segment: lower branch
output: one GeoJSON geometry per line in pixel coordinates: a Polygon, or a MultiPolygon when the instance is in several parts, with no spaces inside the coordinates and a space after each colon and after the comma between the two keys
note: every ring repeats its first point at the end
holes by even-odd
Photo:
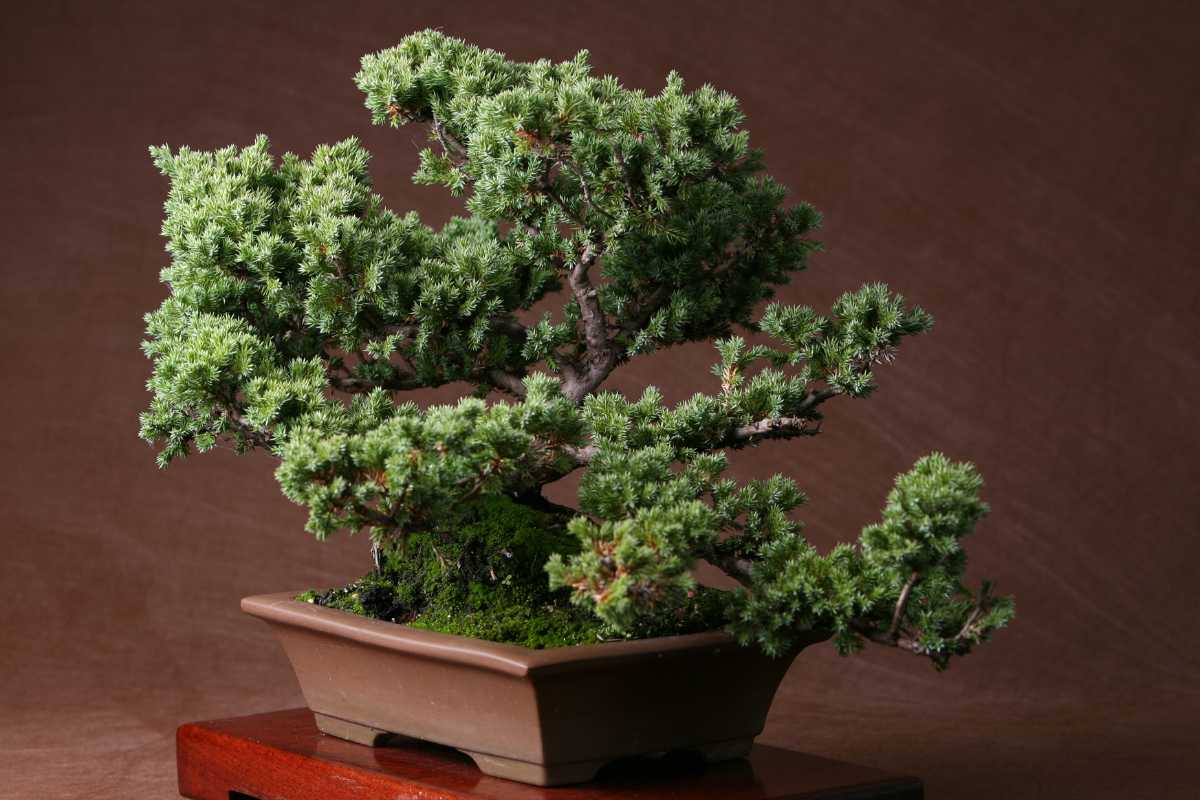
{"type": "Polygon", "coordinates": [[[561,449],[576,462],[577,466],[585,466],[590,463],[597,453],[599,449],[594,445],[578,446],[570,445],[566,445],[561,449]]]}
{"type": "Polygon", "coordinates": [[[520,376],[501,370],[495,369],[488,372],[487,376],[491,383],[498,389],[513,395],[519,398],[524,398],[526,394],[526,389],[523,381],[520,376]]]}
{"type": "Polygon", "coordinates": [[[377,388],[390,392],[408,391],[422,388],[427,385],[412,377],[398,376],[388,380],[378,381],[350,377],[346,378],[329,375],[330,384],[335,390],[353,394],[370,392],[377,388]]]}
{"type": "Polygon", "coordinates": [[[869,626],[861,624],[851,624],[851,629],[871,642],[908,651],[914,654],[920,655],[924,654],[924,650],[916,639],[902,635],[894,637],[874,630],[869,626]]]}
{"type": "Polygon", "coordinates": [[[750,587],[752,582],[751,572],[753,563],[745,559],[740,559],[732,555],[722,555],[710,552],[703,556],[704,560],[716,567],[745,587],[750,587]]]}
{"type": "Polygon", "coordinates": [[[241,436],[244,440],[250,442],[252,446],[269,450],[274,441],[272,435],[268,432],[259,430],[252,426],[244,417],[240,403],[232,395],[225,403],[224,411],[226,419],[230,422],[234,432],[241,436]]]}

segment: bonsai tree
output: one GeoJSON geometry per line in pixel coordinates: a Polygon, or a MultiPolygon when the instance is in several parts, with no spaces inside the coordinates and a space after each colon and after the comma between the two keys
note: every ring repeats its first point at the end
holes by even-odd
{"type": "Polygon", "coordinates": [[[159,464],[225,443],[237,450],[266,449],[280,461],[276,474],[285,496],[309,508],[308,530],[321,539],[339,530],[368,532],[375,561],[368,575],[348,587],[305,595],[308,600],[438,630],[541,646],[727,627],[740,642],[777,655],[815,638],[832,638],[844,654],[873,641],[927,657],[940,669],[1012,619],[1012,600],[965,586],[962,542],[986,512],[975,467],[933,453],[897,479],[878,523],[824,554],[808,542],[792,513],[806,498],[786,476],[740,483],[725,475],[727,450],[818,435],[826,402],[871,395],[877,368],[893,359],[903,339],[929,330],[932,317],[878,283],[842,295],[828,311],[763,302],[807,265],[819,216],[810,205],[785,203],[785,189],[764,173],[762,154],[750,146],[736,98],[706,85],[690,93],[674,72],[657,96],[625,88],[614,77],[592,75],[586,51],[563,63],[520,63],[430,30],[362,60],[356,82],[377,125],[427,125],[430,138],[413,180],[466,196],[467,215],[436,229],[388,210],[370,187],[367,152],[354,138],[276,161],[261,135],[251,146],[207,152],[151,147],[154,163],[171,180],[163,231],[172,263],[161,274],[171,294],[148,318],[145,351],[154,364],[140,435],[160,446],[159,464]],[[715,339],[716,364],[691,399],[670,406],[652,385],[635,399],[601,389],[606,378],[628,360],[664,347],[715,339]],[[464,387],[459,403],[422,408],[404,399],[407,391],[447,384],[464,387]],[[542,488],[582,469],[576,508],[549,502],[542,488]],[[697,585],[691,572],[700,560],[714,565],[738,582],[731,592],[697,585]]]}

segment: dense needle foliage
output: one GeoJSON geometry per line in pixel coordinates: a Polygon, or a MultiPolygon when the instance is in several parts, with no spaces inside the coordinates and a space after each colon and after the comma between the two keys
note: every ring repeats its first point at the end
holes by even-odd
{"type": "Polygon", "coordinates": [[[369,531],[376,568],[355,587],[319,596],[327,603],[388,618],[538,646],[600,637],[653,635],[690,626],[724,624],[743,642],[778,654],[815,633],[831,636],[844,653],[872,640],[926,656],[941,668],[1012,618],[1012,600],[964,586],[962,540],[986,512],[975,468],[933,454],[897,479],[880,523],[824,555],[807,542],[791,513],[805,498],[786,476],[740,484],[725,475],[726,450],[818,434],[825,401],[871,394],[876,367],[892,360],[903,339],[930,329],[931,317],[881,284],[846,293],[827,311],[761,302],[806,265],[819,215],[805,203],[789,204],[750,146],[736,98],[707,86],[689,92],[674,72],[655,96],[591,74],[585,51],[566,63],[518,63],[430,30],[364,59],[356,80],[376,124],[428,126],[430,140],[413,179],[466,195],[467,215],[434,230],[411,214],[395,215],[370,188],[367,151],[353,138],[317,149],[310,159],[271,156],[267,139],[210,152],[152,147],[155,164],[171,180],[163,231],[172,263],[162,272],[171,294],[147,319],[151,404],[142,417],[142,436],[161,445],[159,463],[222,443],[273,452],[283,493],[310,509],[308,529],[321,538],[338,530],[369,531]],[[718,356],[707,391],[670,406],[652,386],[634,400],[599,387],[626,360],[664,346],[714,339],[718,356]],[[452,382],[474,387],[458,404],[423,408],[404,400],[405,392],[452,382]],[[727,572],[742,588],[717,594],[697,589],[691,570],[702,559],[727,572]],[[576,470],[584,470],[576,509],[549,504],[541,488],[576,470]],[[550,619],[498,624],[514,605],[549,609],[550,619]],[[769,334],[771,345],[749,345],[738,330],[769,334]],[[516,521],[497,539],[496,509],[516,521]],[[535,513],[543,543],[532,546],[529,516],[535,513]],[[497,573],[496,553],[514,565],[497,573]]]}

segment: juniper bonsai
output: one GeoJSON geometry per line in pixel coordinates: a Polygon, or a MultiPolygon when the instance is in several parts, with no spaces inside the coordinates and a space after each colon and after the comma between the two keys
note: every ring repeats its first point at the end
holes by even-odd
{"type": "Polygon", "coordinates": [[[940,669],[1012,619],[1012,599],[965,587],[962,541],[986,512],[975,467],[930,454],[897,480],[878,523],[824,555],[806,540],[792,513],[806,498],[787,476],[739,483],[725,475],[727,450],[818,435],[825,402],[871,395],[877,367],[893,359],[902,340],[930,329],[932,317],[878,283],[843,295],[826,314],[802,305],[761,304],[807,264],[820,216],[807,203],[785,203],[785,189],[765,174],[761,152],[751,148],[736,98],[706,85],[689,93],[675,72],[656,96],[592,75],[586,51],[563,63],[518,63],[434,31],[423,31],[363,60],[356,82],[377,125],[426,124],[430,138],[413,180],[465,195],[467,215],[435,229],[386,209],[367,177],[368,154],[355,138],[317,148],[310,159],[271,156],[267,139],[211,152],[151,147],[154,163],[171,180],[163,231],[172,263],[161,274],[171,294],[147,319],[151,404],[141,418],[141,436],[160,445],[159,464],[222,444],[272,452],[283,493],[309,509],[307,529],[321,539],[338,530],[369,532],[375,564],[362,581],[308,599],[409,624],[538,646],[726,627],[743,643],[777,654],[814,635],[831,637],[844,654],[874,641],[924,656],[940,669]],[[703,391],[673,406],[651,385],[636,400],[601,388],[606,378],[628,360],[661,348],[714,339],[718,358],[703,391]],[[454,383],[466,387],[459,403],[422,408],[403,399],[408,391],[454,383]],[[576,509],[549,502],[542,487],[582,469],[576,509]],[[726,592],[697,585],[692,573],[699,560],[717,566],[741,587],[726,592]]]}

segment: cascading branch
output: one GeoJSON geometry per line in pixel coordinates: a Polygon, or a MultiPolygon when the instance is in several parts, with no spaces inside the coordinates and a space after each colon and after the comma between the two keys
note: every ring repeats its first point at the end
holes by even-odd
{"type": "MultiPolygon", "coordinates": [[[[538,602],[571,601],[594,614],[589,635],[651,635],[695,614],[702,594],[705,624],[725,623],[741,642],[778,654],[816,633],[829,635],[844,653],[875,641],[929,657],[939,669],[1009,622],[1012,599],[965,587],[962,540],[986,512],[975,467],[933,454],[897,479],[880,523],[823,556],[807,542],[791,513],[806,498],[786,476],[739,484],[725,476],[726,450],[818,434],[824,403],[838,396],[865,397],[875,388],[874,368],[893,359],[901,340],[930,329],[932,318],[881,284],[846,293],[824,314],[804,306],[769,305],[756,321],[754,309],[807,264],[819,216],[808,204],[785,205],[785,189],[764,173],[761,153],[751,148],[736,98],[707,86],[689,93],[674,72],[657,96],[625,88],[614,78],[592,76],[585,51],[566,63],[518,63],[432,30],[364,59],[357,80],[376,124],[426,124],[431,136],[413,180],[465,194],[468,213],[434,231],[411,213],[398,217],[370,190],[367,153],[354,138],[318,148],[310,159],[271,156],[267,141],[209,152],[151,147],[154,161],[171,182],[163,231],[172,263],[162,272],[171,294],[147,319],[151,404],[140,420],[142,437],[160,444],[159,463],[224,442],[274,453],[284,494],[310,509],[308,529],[321,538],[337,530],[368,530],[375,547],[375,578],[390,574],[387,617],[414,621],[439,600],[411,589],[415,552],[483,611],[488,593],[540,568],[497,575],[497,554],[546,553],[550,585],[530,590],[538,602]],[[633,357],[675,344],[712,339],[719,354],[707,392],[670,407],[652,386],[635,400],[599,388],[612,371],[633,357]],[[499,507],[555,545],[509,550],[483,531],[499,507]],[[403,400],[406,391],[454,382],[473,388],[458,404],[423,409],[403,400]],[[741,589],[715,593],[697,588],[690,571],[704,559],[736,579],[741,589]],[[541,487],[583,469],[576,510],[545,501],[541,487]],[[771,345],[749,345],[738,329],[769,334],[771,345]],[[471,552],[467,539],[493,550],[471,552]]],[[[358,610],[378,595],[379,581],[350,593],[358,610]]]]}

